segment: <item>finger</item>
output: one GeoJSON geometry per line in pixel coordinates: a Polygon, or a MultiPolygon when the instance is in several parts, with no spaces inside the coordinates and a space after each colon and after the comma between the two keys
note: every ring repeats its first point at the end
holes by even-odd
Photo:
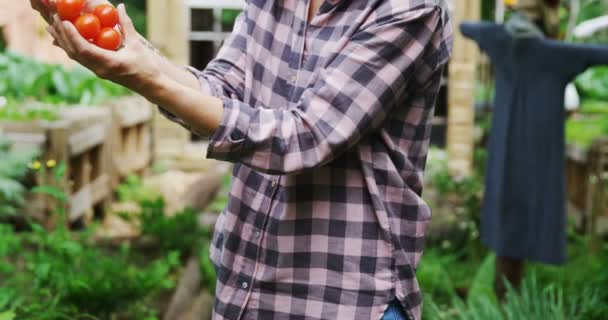
{"type": "Polygon", "coordinates": [[[50,2],[48,5],[44,3],[40,0],[30,0],[31,7],[35,10],[39,12],[40,15],[44,18],[46,22],[50,24],[51,23],[50,4],[50,2]]]}
{"type": "Polygon", "coordinates": [[[57,42],[57,43],[61,48],[65,50],[68,55],[71,55],[72,51],[71,47],[67,45],[67,42],[63,36],[60,31],[61,27],[61,23],[56,22],[54,16],[51,21],[51,23],[47,28],[47,30],[51,35],[57,42]]]}
{"type": "Polygon", "coordinates": [[[65,33],[65,24],[72,24],[69,22],[65,22],[61,21],[58,15],[54,13],[53,17],[53,21],[52,26],[56,34],[56,39],[64,48],[68,54],[69,55],[70,55],[74,52],[74,48],[71,43],[68,39],[65,33]]]}
{"type": "Polygon", "coordinates": [[[75,56],[73,54],[72,50],[68,49],[69,48],[60,38],[57,33],[52,26],[47,26],[47,31],[51,36],[53,38],[52,45],[58,48],[59,48],[66,53],[68,57],[75,60],[75,56]]]}
{"type": "Polygon", "coordinates": [[[50,0],[49,3],[49,8],[48,6],[49,13],[53,14],[57,12],[56,3],[56,1],[54,0],[50,0]]]}
{"type": "Polygon", "coordinates": [[[138,39],[138,34],[131,19],[128,15],[126,11],[125,5],[121,3],[117,6],[119,17],[119,21],[120,25],[123,35],[125,43],[133,40],[138,39]]]}
{"type": "Polygon", "coordinates": [[[64,40],[62,40],[58,33],[53,26],[48,26],[46,31],[50,34],[53,39],[53,45],[58,47],[62,49],[71,57],[72,53],[68,46],[66,45],[64,40]]]}

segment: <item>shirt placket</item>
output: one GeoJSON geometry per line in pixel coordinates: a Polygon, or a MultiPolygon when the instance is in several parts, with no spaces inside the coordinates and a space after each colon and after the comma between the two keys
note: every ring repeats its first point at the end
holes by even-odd
{"type": "Polygon", "coordinates": [[[240,278],[238,284],[246,293],[245,297],[241,305],[240,312],[238,318],[239,320],[243,315],[243,313],[252,294],[253,282],[255,279],[258,268],[259,269],[261,244],[265,234],[266,225],[270,214],[270,211],[280,183],[280,176],[273,176],[265,181],[267,182],[264,188],[268,190],[266,199],[259,210],[264,213],[264,219],[262,225],[254,225],[254,228],[251,233],[252,239],[250,240],[256,244],[257,250],[254,266],[243,266],[243,273],[252,275],[249,277],[245,276],[244,280],[240,278]]]}
{"type": "MultiPolygon", "coordinates": [[[[257,249],[255,262],[253,266],[249,265],[243,266],[243,276],[237,284],[241,288],[240,292],[247,291],[240,309],[238,319],[242,319],[243,313],[252,294],[253,282],[260,267],[260,254],[262,241],[266,233],[266,226],[277,191],[280,184],[281,176],[271,176],[267,180],[266,188],[268,191],[266,200],[260,208],[260,212],[264,212],[264,218],[261,226],[254,226],[251,241],[255,242],[257,249]]],[[[296,31],[291,41],[292,53],[290,57],[288,75],[288,80],[294,88],[297,86],[302,62],[305,43],[306,28],[307,26],[306,22],[310,4],[310,0],[306,0],[305,3],[299,3],[294,13],[294,18],[292,22],[292,30],[296,31]]],[[[292,90],[290,94],[290,101],[293,102],[293,96],[297,90],[292,90]]]]}

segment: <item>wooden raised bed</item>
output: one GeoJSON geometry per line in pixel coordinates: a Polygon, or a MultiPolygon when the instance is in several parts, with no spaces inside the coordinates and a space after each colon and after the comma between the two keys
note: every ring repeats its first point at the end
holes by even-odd
{"type": "Polygon", "coordinates": [[[587,232],[594,233],[603,233],[608,231],[608,137],[602,137],[594,142],[589,149],[585,149],[571,145],[567,147],[567,160],[566,165],[567,187],[568,199],[572,205],[582,213],[583,226],[587,232]]]}
{"type": "Polygon", "coordinates": [[[152,130],[153,110],[151,104],[144,98],[140,96],[131,96],[115,100],[109,104],[112,114],[112,128],[111,132],[112,140],[112,162],[114,174],[112,178],[112,186],[116,186],[123,179],[129,175],[134,174],[140,174],[147,169],[151,162],[152,158],[152,130]]]}
{"type": "MultiPolygon", "coordinates": [[[[61,181],[56,182],[55,186],[61,188],[68,196],[68,216],[70,223],[87,222],[96,217],[102,216],[111,198],[110,180],[111,176],[109,156],[110,112],[104,108],[75,107],[65,109],[60,112],[59,120],[51,122],[45,121],[21,122],[0,122],[0,128],[10,140],[14,142],[15,148],[38,148],[41,152],[41,161],[43,165],[49,160],[54,160],[57,164],[64,163],[66,167],[66,172],[61,181]]],[[[51,228],[56,223],[56,217],[53,213],[57,207],[57,203],[51,198],[33,194],[24,213],[30,216],[51,228]]],[[[42,181],[39,175],[38,184],[42,181]]]]}
{"type": "Polygon", "coordinates": [[[182,155],[186,147],[191,142],[191,136],[190,132],[178,124],[169,120],[157,111],[156,110],[154,120],[154,155],[155,159],[173,159],[182,155]]]}

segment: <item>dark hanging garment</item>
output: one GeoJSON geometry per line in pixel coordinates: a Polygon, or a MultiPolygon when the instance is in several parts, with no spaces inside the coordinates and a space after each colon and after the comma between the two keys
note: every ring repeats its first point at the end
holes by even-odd
{"type": "Polygon", "coordinates": [[[501,256],[525,259],[552,264],[563,264],[566,258],[566,240],[565,229],[566,211],[564,165],[565,146],[564,139],[564,93],[566,85],[577,75],[593,65],[608,64],[608,47],[568,44],[548,39],[533,37],[524,38],[514,37],[501,26],[493,23],[463,23],[460,28],[463,34],[477,42],[480,48],[489,55],[496,70],[496,94],[489,145],[485,195],[482,213],[482,242],[501,256]]]}

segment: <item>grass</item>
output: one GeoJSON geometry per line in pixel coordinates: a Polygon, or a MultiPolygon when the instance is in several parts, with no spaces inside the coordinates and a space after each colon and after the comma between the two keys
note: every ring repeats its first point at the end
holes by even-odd
{"type": "Polygon", "coordinates": [[[551,319],[570,319],[593,320],[605,319],[608,314],[608,291],[608,273],[604,271],[608,261],[608,246],[607,241],[571,235],[569,251],[570,259],[566,265],[558,267],[532,263],[527,266],[527,274],[519,291],[509,288],[504,304],[499,304],[493,290],[494,282],[495,258],[490,252],[482,260],[460,259],[454,254],[446,252],[439,248],[430,248],[424,256],[417,273],[424,297],[424,319],[436,320],[453,319],[494,319],[498,320],[551,319]]]}

